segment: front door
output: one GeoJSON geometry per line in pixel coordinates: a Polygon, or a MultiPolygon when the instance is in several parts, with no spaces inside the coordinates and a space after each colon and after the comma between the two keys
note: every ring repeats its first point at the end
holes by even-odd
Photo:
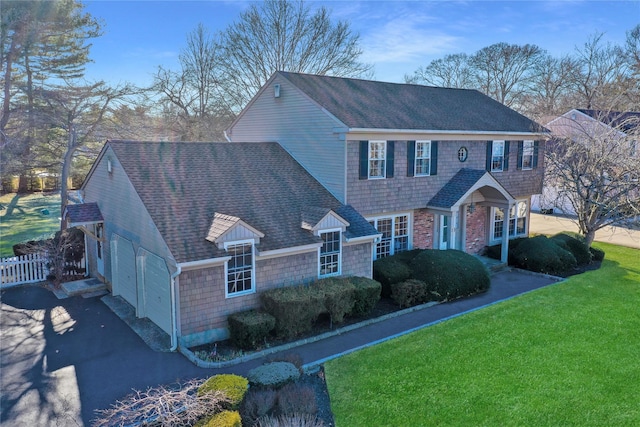
{"type": "Polygon", "coordinates": [[[96,266],[98,274],[104,277],[104,263],[103,242],[103,238],[104,232],[103,223],[99,223],[95,225],[95,234],[97,238],[96,241],[96,266]]]}
{"type": "Polygon", "coordinates": [[[449,248],[450,232],[450,217],[445,215],[440,215],[440,219],[439,248],[441,250],[445,250],[449,248]]]}

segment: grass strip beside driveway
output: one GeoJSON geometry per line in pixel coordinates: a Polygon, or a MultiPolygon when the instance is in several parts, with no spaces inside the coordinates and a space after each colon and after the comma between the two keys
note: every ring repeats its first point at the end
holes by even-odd
{"type": "Polygon", "coordinates": [[[640,313],[640,250],[599,243],[593,246],[606,250],[606,258],[600,269],[575,276],[564,282],[491,306],[329,362],[324,367],[337,426],[384,426],[471,425],[546,426],[569,425],[591,426],[614,425],[640,425],[640,313]]]}

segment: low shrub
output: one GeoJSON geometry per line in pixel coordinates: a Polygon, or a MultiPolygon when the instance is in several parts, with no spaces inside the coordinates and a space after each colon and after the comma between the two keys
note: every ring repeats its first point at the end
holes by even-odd
{"type": "Polygon", "coordinates": [[[519,244],[514,252],[515,264],[517,267],[532,271],[550,274],[559,274],[575,268],[577,264],[576,260],[572,253],[558,245],[555,241],[544,236],[540,235],[526,240],[519,244]]]}
{"type": "Polygon", "coordinates": [[[575,235],[571,235],[567,233],[559,233],[550,238],[564,249],[568,250],[574,257],[578,265],[586,265],[592,262],[592,255],[581,236],[575,235]]]}
{"type": "Polygon", "coordinates": [[[231,342],[237,347],[247,350],[254,349],[259,345],[265,342],[266,339],[274,328],[276,321],[273,316],[265,312],[254,310],[251,310],[232,314],[228,318],[230,337],[231,342]]]}
{"type": "Polygon", "coordinates": [[[259,418],[263,417],[271,413],[276,405],[278,393],[274,389],[251,388],[246,395],[240,407],[240,414],[244,424],[247,426],[253,426],[259,418]]]}
{"type": "Polygon", "coordinates": [[[242,401],[248,389],[248,379],[241,376],[230,374],[222,374],[212,376],[199,387],[198,391],[198,395],[202,395],[210,392],[221,391],[229,400],[229,407],[232,409],[236,409],[242,401]]]}
{"type": "Polygon", "coordinates": [[[314,415],[304,414],[293,414],[291,415],[269,416],[261,418],[256,425],[256,427],[293,427],[291,426],[300,427],[325,427],[325,423],[314,415]]]}
{"type": "Polygon", "coordinates": [[[242,427],[242,420],[239,412],[235,411],[227,411],[225,410],[214,415],[210,418],[203,424],[200,423],[196,424],[196,427],[242,427]]]}
{"type": "Polygon", "coordinates": [[[428,300],[428,293],[426,283],[415,279],[410,279],[402,282],[391,284],[391,297],[395,303],[402,307],[408,307],[421,304],[428,300]]]}
{"type": "Polygon", "coordinates": [[[260,298],[264,309],[275,318],[276,321],[274,330],[277,336],[287,338],[291,338],[301,334],[310,330],[321,313],[325,311],[324,302],[324,294],[313,286],[292,286],[268,290],[260,294],[260,298]]]}
{"type": "Polygon", "coordinates": [[[490,277],[488,271],[480,260],[473,256],[458,250],[433,250],[427,249],[422,251],[409,263],[413,273],[413,278],[426,283],[426,290],[438,300],[448,300],[470,295],[488,290],[490,285],[490,277]]]}
{"type": "Polygon", "coordinates": [[[281,355],[279,354],[268,358],[267,361],[268,363],[277,362],[287,362],[293,364],[299,371],[301,375],[304,373],[303,366],[304,363],[302,357],[297,353],[286,353],[281,355]]]}
{"type": "Polygon", "coordinates": [[[354,302],[353,309],[351,313],[354,316],[366,316],[373,310],[380,299],[381,295],[381,283],[375,280],[362,277],[350,277],[349,280],[354,286],[354,302]]]}
{"type": "Polygon", "coordinates": [[[292,363],[284,362],[272,362],[260,366],[249,371],[247,377],[251,385],[278,388],[290,382],[298,380],[301,374],[297,368],[292,363]]]}
{"type": "Polygon", "coordinates": [[[398,283],[406,280],[410,278],[412,273],[410,268],[405,260],[399,257],[400,253],[396,255],[375,260],[373,264],[373,277],[376,281],[380,282],[382,287],[381,292],[382,296],[386,298],[390,297],[391,293],[391,285],[394,283],[398,283]]]}
{"type": "MultiPolygon", "coordinates": [[[[522,238],[509,239],[508,265],[514,265],[513,253],[520,243],[527,239],[527,237],[520,237],[522,238]]],[[[501,260],[502,243],[497,245],[489,246],[485,248],[485,255],[490,258],[498,260],[501,260]]]]}
{"type": "Polygon", "coordinates": [[[326,278],[316,281],[311,287],[324,294],[324,307],[330,318],[331,326],[335,323],[340,323],[344,321],[344,317],[353,310],[355,287],[351,282],[342,278],[326,278]]]}
{"type": "Polygon", "coordinates": [[[600,262],[604,260],[605,256],[605,252],[602,250],[598,248],[590,247],[589,250],[591,254],[594,261],[600,262]]]}
{"type": "Polygon", "coordinates": [[[316,400],[315,392],[313,388],[307,385],[296,383],[289,383],[284,386],[278,391],[277,398],[277,402],[278,412],[281,414],[316,414],[318,410],[316,400]]]}

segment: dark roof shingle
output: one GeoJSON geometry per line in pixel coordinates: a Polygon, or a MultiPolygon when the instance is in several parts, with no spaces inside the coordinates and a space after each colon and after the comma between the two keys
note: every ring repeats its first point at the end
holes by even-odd
{"type": "Polygon", "coordinates": [[[97,203],[91,203],[71,204],[66,206],[66,209],[64,215],[70,226],[82,224],[89,224],[103,221],[103,217],[97,203]]]}
{"type": "Polygon", "coordinates": [[[390,129],[478,132],[545,132],[544,127],[476,90],[432,87],[412,84],[402,84],[285,72],[278,72],[284,77],[350,128],[390,129]]]}
{"type": "Polygon", "coordinates": [[[487,172],[483,170],[479,170],[463,168],[458,171],[434,196],[428,203],[426,206],[440,208],[450,208],[458,202],[467,192],[470,189],[484,176],[487,172]]]}
{"type": "MultiPolygon", "coordinates": [[[[311,232],[302,228],[301,220],[302,212],[311,205],[333,210],[338,213],[345,207],[305,170],[277,143],[222,143],[111,141],[107,142],[117,156],[134,187],[177,261],[184,262],[212,258],[223,254],[214,244],[206,240],[216,212],[239,219],[264,234],[257,248],[263,251],[306,245],[320,241],[311,232]]],[[[358,226],[348,229],[347,234],[377,233],[358,226]]]]}

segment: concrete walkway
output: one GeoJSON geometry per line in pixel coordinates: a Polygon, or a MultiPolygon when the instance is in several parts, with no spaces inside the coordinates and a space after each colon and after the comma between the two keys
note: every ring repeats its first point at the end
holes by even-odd
{"type": "MultiPolygon", "coordinates": [[[[558,215],[543,215],[536,213],[531,213],[530,228],[530,232],[534,234],[547,234],[552,235],[564,231],[578,232],[578,226],[573,220],[567,217],[558,215]]],[[[636,230],[620,227],[614,227],[608,226],[596,232],[595,241],[609,243],[617,245],[635,248],[640,248],[640,230],[636,230]]]]}

